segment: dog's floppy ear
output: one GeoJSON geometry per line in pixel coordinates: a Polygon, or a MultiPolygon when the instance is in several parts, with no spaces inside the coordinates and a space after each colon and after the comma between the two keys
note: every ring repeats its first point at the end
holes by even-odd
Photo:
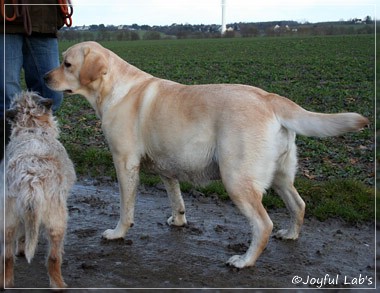
{"type": "Polygon", "coordinates": [[[12,108],[14,109],[9,109],[5,111],[5,118],[11,120],[9,121],[13,121],[14,120],[16,116],[18,111],[16,110],[18,109],[12,108]]]}
{"type": "Polygon", "coordinates": [[[52,109],[51,108],[53,104],[53,100],[49,98],[42,98],[38,101],[38,105],[43,106],[48,109],[52,109]]]}
{"type": "Polygon", "coordinates": [[[83,49],[84,55],[84,61],[81,69],[79,75],[80,83],[83,85],[87,85],[94,81],[98,79],[103,75],[107,74],[108,67],[108,63],[106,57],[102,54],[100,52],[96,52],[92,50],[88,47],[83,49]]]}

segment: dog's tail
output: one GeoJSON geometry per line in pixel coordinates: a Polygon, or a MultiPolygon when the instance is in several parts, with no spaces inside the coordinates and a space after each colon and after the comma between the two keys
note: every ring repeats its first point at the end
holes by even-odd
{"type": "Polygon", "coordinates": [[[38,243],[39,230],[41,222],[41,215],[43,211],[44,193],[43,188],[38,179],[34,181],[30,182],[28,191],[27,189],[28,194],[24,194],[19,198],[23,198],[22,202],[20,202],[23,213],[23,217],[25,230],[25,256],[29,264],[30,263],[35,253],[36,248],[38,243]]]}
{"type": "Polygon", "coordinates": [[[349,132],[357,131],[363,128],[369,124],[369,120],[361,115],[356,113],[325,114],[307,111],[295,103],[290,100],[275,94],[270,94],[268,97],[270,100],[277,118],[284,127],[302,135],[319,137],[334,136],[340,135],[349,132]]]}

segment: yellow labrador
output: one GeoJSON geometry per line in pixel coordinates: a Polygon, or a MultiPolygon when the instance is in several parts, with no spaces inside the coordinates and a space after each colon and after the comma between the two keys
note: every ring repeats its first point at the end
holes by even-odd
{"type": "Polygon", "coordinates": [[[356,113],[322,114],[307,111],[288,99],[252,86],[225,84],[199,85],[184,85],[171,81],[157,78],[129,64],[109,50],[94,42],[84,42],[73,46],[63,53],[64,60],[61,66],[46,74],[45,81],[53,90],[82,95],[90,102],[102,122],[102,128],[111,150],[119,182],[121,202],[120,219],[115,229],[105,230],[103,237],[112,239],[124,237],[133,224],[136,187],[138,183],[140,166],[146,166],[159,174],[164,182],[172,207],[172,215],[168,220],[169,225],[186,225],[185,208],[179,185],[181,180],[202,184],[213,179],[221,179],[231,199],[248,219],[252,229],[252,239],[249,249],[245,254],[232,256],[226,263],[239,268],[253,266],[265,247],[272,232],[273,224],[262,204],[262,195],[271,185],[285,202],[291,214],[290,228],[278,231],[276,236],[286,239],[297,239],[303,221],[305,204],[293,186],[297,162],[295,140],[296,133],[308,136],[333,136],[361,129],[369,123],[368,119],[356,113]]]}

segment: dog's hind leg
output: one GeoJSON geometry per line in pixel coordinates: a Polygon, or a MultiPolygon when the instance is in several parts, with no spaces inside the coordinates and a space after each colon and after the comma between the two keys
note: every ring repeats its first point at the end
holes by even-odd
{"type": "Polygon", "coordinates": [[[5,230],[5,275],[4,273],[5,279],[5,288],[9,288],[14,286],[14,249],[16,232],[16,228],[17,227],[14,226],[10,227],[6,227],[5,230]]]}
{"type": "Polygon", "coordinates": [[[305,204],[294,186],[294,177],[295,177],[297,161],[296,156],[296,149],[294,145],[284,157],[279,166],[275,174],[272,186],[276,193],[281,197],[285,204],[291,215],[291,221],[289,229],[281,229],[273,235],[278,238],[285,239],[297,239],[303,222],[305,210],[305,204]]]}
{"type": "Polygon", "coordinates": [[[273,236],[282,239],[290,239],[294,240],[298,238],[303,222],[305,210],[305,203],[299,195],[296,189],[293,185],[293,182],[289,180],[284,173],[282,177],[278,176],[276,181],[273,185],[274,190],[278,193],[285,203],[286,206],[290,213],[291,219],[290,225],[288,229],[282,229],[276,232],[273,236]]]}
{"type": "Polygon", "coordinates": [[[293,185],[291,181],[287,182],[283,181],[281,186],[277,183],[273,186],[274,190],[278,193],[285,203],[287,208],[291,214],[291,223],[289,229],[282,229],[278,231],[274,234],[275,237],[283,239],[297,239],[302,226],[304,217],[305,209],[305,204],[304,202],[293,185]]]}
{"type": "Polygon", "coordinates": [[[259,189],[254,187],[253,181],[248,178],[246,180],[237,182],[227,180],[227,184],[224,182],[227,191],[230,197],[240,210],[247,218],[252,229],[252,240],[248,250],[245,254],[232,256],[227,262],[227,264],[239,268],[253,266],[260,255],[265,248],[272,232],[273,224],[262,203],[262,193],[259,189]]]}
{"type": "Polygon", "coordinates": [[[183,199],[181,193],[180,186],[178,180],[169,178],[162,176],[161,177],[161,178],[164,183],[168,196],[169,197],[172,209],[172,216],[168,218],[167,223],[170,225],[179,226],[183,226],[187,224],[187,222],[185,214],[185,207],[183,199]]]}
{"type": "Polygon", "coordinates": [[[49,252],[47,258],[47,268],[50,281],[50,288],[66,288],[67,286],[63,279],[61,271],[64,238],[67,224],[67,212],[65,204],[61,203],[60,204],[56,204],[55,209],[51,211],[47,221],[44,222],[46,229],[49,242],[49,252]]]}
{"type": "Polygon", "coordinates": [[[5,262],[4,283],[4,288],[10,288],[14,286],[14,253],[15,243],[17,235],[17,230],[20,225],[20,223],[15,212],[15,198],[7,198],[5,206],[5,228],[4,233],[5,243],[4,264],[5,262]]]}
{"type": "Polygon", "coordinates": [[[1,246],[1,251],[0,262],[1,260],[0,267],[0,290],[1,292],[4,288],[4,261],[5,263],[4,254],[4,250],[3,252],[4,248],[2,247],[1,246]]]}
{"type": "Polygon", "coordinates": [[[61,229],[57,230],[50,229],[49,234],[50,249],[48,257],[47,262],[48,273],[50,281],[50,288],[66,288],[67,286],[62,277],[61,268],[64,233],[61,229]]]}
{"type": "Polygon", "coordinates": [[[4,259],[5,265],[5,274],[4,272],[5,280],[5,288],[10,288],[14,286],[14,249],[16,237],[16,225],[5,226],[5,261],[4,259]]]}

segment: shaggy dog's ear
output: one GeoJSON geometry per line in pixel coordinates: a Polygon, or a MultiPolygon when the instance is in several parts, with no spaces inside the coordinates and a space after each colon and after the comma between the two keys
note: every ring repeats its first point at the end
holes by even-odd
{"type": "Polygon", "coordinates": [[[8,120],[13,121],[15,118],[17,114],[17,110],[15,109],[8,109],[7,111],[6,109],[5,115],[6,119],[10,119],[8,120]]]}
{"type": "Polygon", "coordinates": [[[38,105],[43,106],[48,109],[52,109],[51,108],[53,104],[53,100],[48,98],[42,98],[38,101],[38,105]]]}

